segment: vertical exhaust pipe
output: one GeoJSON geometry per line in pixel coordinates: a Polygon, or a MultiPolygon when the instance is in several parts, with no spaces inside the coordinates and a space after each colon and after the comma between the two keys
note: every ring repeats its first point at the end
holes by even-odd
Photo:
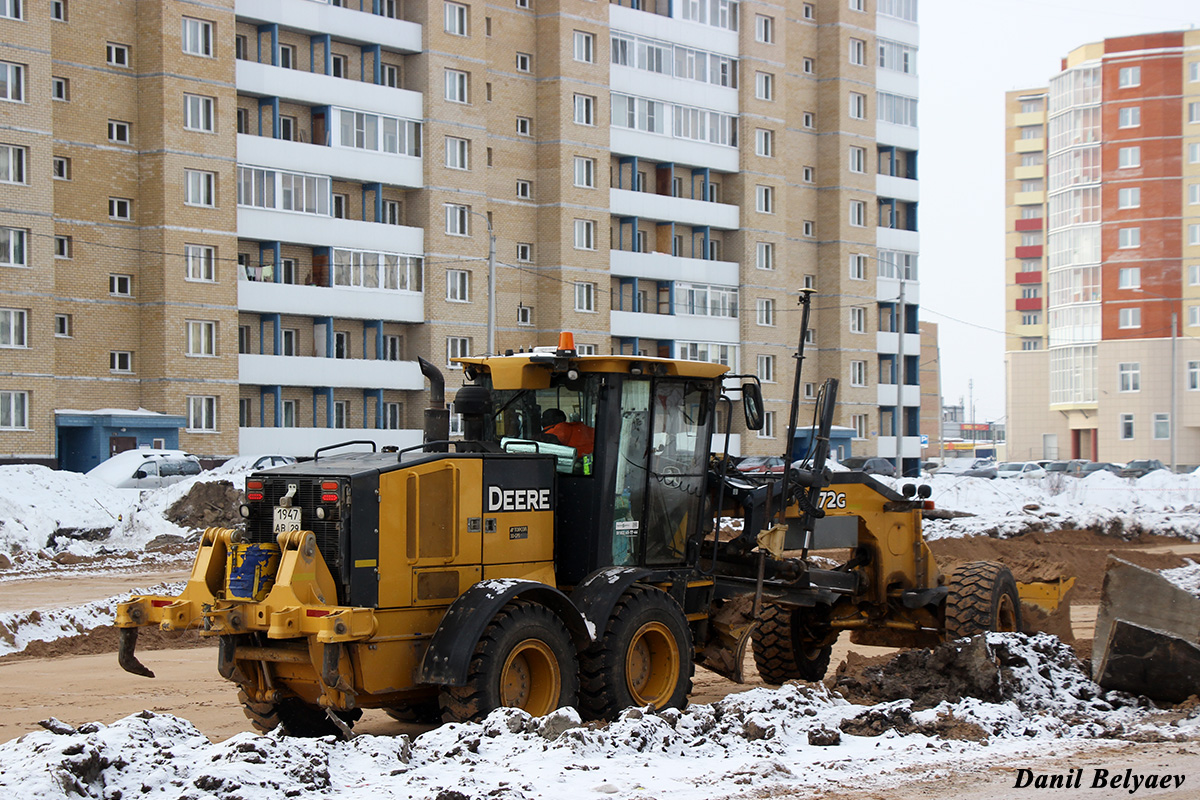
{"type": "Polygon", "coordinates": [[[421,372],[430,381],[430,403],[424,412],[424,449],[428,452],[447,452],[449,435],[449,411],[445,405],[445,386],[444,379],[439,369],[427,360],[417,357],[421,372]]]}

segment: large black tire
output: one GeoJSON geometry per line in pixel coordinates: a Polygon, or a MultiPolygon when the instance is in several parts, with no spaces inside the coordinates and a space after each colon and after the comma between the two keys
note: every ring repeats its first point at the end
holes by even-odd
{"type": "Polygon", "coordinates": [[[945,636],[948,641],[988,631],[1017,631],[1021,630],[1020,600],[1015,580],[1009,568],[996,562],[979,561],[965,564],[956,569],[949,577],[945,616],[945,636]]]}
{"type": "Polygon", "coordinates": [[[587,649],[581,658],[580,712],[587,719],[612,719],[627,707],[684,708],[691,689],[691,677],[694,670],[692,640],[686,617],[676,601],[660,589],[636,585],[623,592],[616,605],[602,636],[587,649]]]}
{"type": "Polygon", "coordinates": [[[444,722],[481,720],[498,707],[518,707],[535,716],[542,716],[564,706],[575,706],[578,694],[578,659],[568,631],[560,619],[545,606],[523,600],[515,600],[505,605],[485,630],[470,662],[467,683],[460,687],[444,687],[438,697],[444,722]]]}
{"type": "MultiPolygon", "coordinates": [[[[288,735],[305,738],[314,738],[330,735],[341,736],[342,732],[328,717],[324,709],[310,705],[296,698],[289,698],[276,703],[260,703],[251,700],[244,690],[239,690],[238,697],[244,712],[254,728],[265,733],[280,727],[288,735]]],[[[362,715],[361,708],[346,712],[339,712],[339,716],[350,728],[362,715]]]]}
{"type": "Polygon", "coordinates": [[[418,699],[403,705],[387,707],[384,710],[387,715],[396,721],[413,724],[441,723],[441,711],[437,695],[418,699]]]}
{"type": "Polygon", "coordinates": [[[752,648],[755,662],[760,676],[765,683],[778,685],[790,680],[820,681],[828,670],[832,652],[832,644],[818,645],[807,639],[806,631],[798,622],[799,610],[769,604],[762,607],[758,624],[752,632],[752,648]]]}

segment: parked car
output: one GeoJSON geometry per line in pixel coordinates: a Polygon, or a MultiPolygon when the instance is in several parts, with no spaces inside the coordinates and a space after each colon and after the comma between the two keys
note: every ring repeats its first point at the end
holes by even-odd
{"type": "Polygon", "coordinates": [[[1084,466],[1094,463],[1086,459],[1072,459],[1048,462],[1045,466],[1047,472],[1053,474],[1055,473],[1078,477],[1084,466]]]}
{"type": "Polygon", "coordinates": [[[1124,467],[1124,465],[1107,462],[1089,462],[1081,467],[1078,474],[1079,477],[1085,477],[1094,473],[1103,471],[1119,475],[1124,467]]]}
{"type": "Polygon", "coordinates": [[[997,466],[997,477],[1006,479],[1011,478],[1042,478],[1048,474],[1045,468],[1032,461],[1018,462],[1003,462],[997,466]]]}
{"type": "Polygon", "coordinates": [[[278,454],[268,454],[264,455],[255,455],[237,456],[226,461],[218,468],[222,473],[248,470],[259,470],[289,464],[296,463],[297,459],[293,456],[278,454]]]}
{"type": "Polygon", "coordinates": [[[121,452],[90,470],[87,475],[110,484],[117,488],[138,489],[158,488],[176,483],[201,472],[202,468],[197,456],[178,450],[140,448],[121,452]]]}
{"type": "Polygon", "coordinates": [[[747,456],[736,464],[735,469],[741,474],[782,474],[785,469],[783,458],[778,456],[747,456]]]}
{"type": "Polygon", "coordinates": [[[947,475],[967,477],[978,477],[992,479],[997,478],[997,471],[996,462],[989,458],[980,458],[976,459],[966,458],[951,459],[938,471],[937,475],[947,475]]]}
{"type": "Polygon", "coordinates": [[[852,456],[840,462],[850,470],[888,477],[896,477],[895,466],[888,459],[880,457],[852,456]]]}
{"type": "Polygon", "coordinates": [[[1123,470],[1119,473],[1121,477],[1141,477],[1155,470],[1164,470],[1168,468],[1160,461],[1156,459],[1150,459],[1146,460],[1134,460],[1129,462],[1123,470]]]}

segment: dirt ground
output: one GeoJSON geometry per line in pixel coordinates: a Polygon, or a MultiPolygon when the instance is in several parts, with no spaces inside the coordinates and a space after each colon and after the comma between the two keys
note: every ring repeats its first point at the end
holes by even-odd
{"type": "MultiPolygon", "coordinates": [[[[109,721],[145,709],[189,718],[215,742],[249,729],[232,687],[216,674],[216,648],[195,636],[185,637],[182,648],[145,634],[138,642],[142,661],[159,676],[152,680],[124,673],[116,664],[116,638],[111,629],[30,649],[26,654],[0,658],[0,742],[38,728],[38,721],[53,716],[75,725],[94,720],[109,721]]],[[[1200,557],[1200,546],[1163,537],[1143,537],[1128,543],[1087,532],[1036,533],[1005,541],[981,537],[938,541],[930,544],[944,570],[959,561],[994,559],[1010,564],[1020,580],[1055,570],[1078,576],[1070,617],[1076,636],[1086,642],[1091,636],[1103,567],[1109,551],[1142,565],[1158,569],[1183,565],[1185,556],[1200,557]]],[[[179,568],[136,575],[57,576],[0,582],[0,611],[75,605],[113,595],[128,587],[184,578],[179,568]]],[[[928,786],[926,792],[886,793],[889,799],[952,795],[977,800],[1011,796],[1011,769],[981,767],[977,776],[960,774],[928,786]],[[995,779],[995,795],[986,788],[995,779]]],[[[746,669],[748,682],[740,686],[703,669],[697,669],[692,702],[712,702],[728,694],[761,684],[750,659],[746,669]]],[[[1131,758],[1185,763],[1200,784],[1200,745],[1184,749],[1178,756],[1166,753],[1167,745],[1144,746],[1133,755],[1122,751],[1112,757],[1124,763],[1131,758]]],[[[368,711],[356,726],[358,732],[375,734],[418,733],[426,728],[396,722],[381,712],[368,711]]],[[[884,648],[851,646],[845,636],[835,647],[832,664],[836,666],[852,651],[865,658],[894,652],[884,648]]],[[[874,795],[834,793],[823,795],[830,800],[853,797],[860,800],[874,795]]],[[[1148,795],[1158,797],[1197,797],[1191,785],[1185,795],[1148,795]]],[[[1099,757],[1090,750],[1075,767],[1099,757]]]]}

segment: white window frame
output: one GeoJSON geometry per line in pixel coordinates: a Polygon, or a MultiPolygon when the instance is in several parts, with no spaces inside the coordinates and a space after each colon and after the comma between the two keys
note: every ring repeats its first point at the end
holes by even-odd
{"type": "Polygon", "coordinates": [[[1127,187],[1118,189],[1118,209],[1131,209],[1140,207],[1140,187],[1127,187]]]}
{"type": "Polygon", "coordinates": [[[1140,362],[1124,362],[1118,364],[1118,391],[1122,393],[1134,393],[1140,391],[1140,362]]]}
{"type": "Polygon", "coordinates": [[[197,433],[217,433],[217,409],[218,397],[210,395],[188,395],[187,400],[187,431],[197,433]]]}
{"type": "Polygon", "coordinates": [[[755,95],[757,99],[768,101],[774,101],[774,88],[775,74],[762,71],[755,72],[755,95]]]}
{"type": "Polygon", "coordinates": [[[208,96],[184,93],[184,130],[211,133],[216,131],[215,114],[215,98],[208,96]]]}
{"type": "Polygon", "coordinates": [[[446,1],[444,5],[444,32],[451,35],[464,37],[469,35],[469,6],[460,3],[446,1]]]}
{"type": "Polygon", "coordinates": [[[596,159],[582,156],[574,156],[574,181],[573,186],[581,188],[596,188],[596,159]]]}
{"type": "Polygon", "coordinates": [[[868,385],[867,380],[867,362],[864,360],[851,360],[849,365],[850,367],[850,385],[853,387],[865,387],[868,385]]]}
{"type": "Polygon", "coordinates": [[[216,250],[213,246],[193,244],[184,244],[185,262],[185,280],[193,282],[203,282],[212,283],[216,281],[216,250]]]}
{"type": "Polygon", "coordinates": [[[0,308],[0,348],[9,349],[28,349],[28,311],[24,309],[8,308],[0,308]]]}
{"type": "Polygon", "coordinates": [[[462,369],[461,364],[456,364],[452,362],[452,358],[463,358],[470,357],[471,351],[471,339],[467,337],[452,336],[446,338],[446,364],[451,369],[462,369]]]}
{"type": "Polygon", "coordinates": [[[4,19],[23,20],[23,0],[0,0],[0,19],[4,19]]]}
{"type": "Polygon", "coordinates": [[[532,135],[532,118],[523,116],[516,116],[516,132],[518,136],[528,137],[532,135]]]}
{"type": "Polygon", "coordinates": [[[760,354],[757,356],[756,373],[761,383],[776,383],[775,376],[775,356],[770,354],[760,354]]]}
{"type": "Polygon", "coordinates": [[[573,32],[573,57],[576,62],[592,64],[595,63],[595,34],[577,30],[573,32]]]}
{"type": "Polygon", "coordinates": [[[470,236],[470,207],[465,205],[448,203],[444,205],[445,211],[445,231],[447,235],[458,236],[470,236]]]}
{"type": "Polygon", "coordinates": [[[755,136],[756,150],[755,150],[757,156],[775,158],[775,145],[774,147],[775,134],[775,130],[758,128],[755,136]]]}
{"type": "Polygon", "coordinates": [[[775,41],[775,20],[772,16],[760,14],[756,14],[755,21],[755,40],[760,43],[773,44],[775,41]]]}
{"type": "Polygon", "coordinates": [[[106,42],[106,61],[107,65],[126,69],[131,68],[130,50],[129,46],[113,42],[106,42]]]}
{"type": "Polygon", "coordinates": [[[127,198],[109,197],[109,218],[114,220],[129,221],[133,220],[133,201],[127,198]]]}
{"type": "Polygon", "coordinates": [[[849,115],[851,119],[863,120],[867,120],[867,106],[866,104],[867,98],[865,94],[856,92],[849,92],[849,115]]]}
{"type": "Polygon", "coordinates": [[[446,302],[465,303],[470,303],[470,282],[471,274],[469,270],[447,269],[446,274],[446,302]]]}
{"type": "Polygon", "coordinates": [[[1152,415],[1152,438],[1155,440],[1169,440],[1171,437],[1171,423],[1170,414],[1166,412],[1154,412],[1152,415]]]}
{"type": "Polygon", "coordinates": [[[29,408],[29,392],[25,391],[5,390],[0,390],[0,430],[28,430],[29,408]]]}
{"type": "Polygon", "coordinates": [[[520,303],[517,310],[517,322],[518,326],[533,326],[533,307],[520,303]]]}
{"type": "Polygon", "coordinates": [[[444,148],[445,152],[445,167],[449,169],[470,170],[470,140],[463,138],[446,135],[444,148]]]}
{"type": "Polygon", "coordinates": [[[181,48],[183,53],[191,55],[210,58],[214,57],[214,46],[215,38],[214,33],[215,25],[211,21],[183,16],[182,21],[181,48]]]}
{"type": "Polygon", "coordinates": [[[596,97],[590,95],[575,93],[573,96],[573,119],[576,124],[588,126],[596,126],[596,97]]]}
{"type": "Polygon", "coordinates": [[[868,257],[866,254],[857,253],[849,255],[849,278],[852,280],[865,281],[867,273],[867,265],[868,257]]]}
{"type": "Polygon", "coordinates": [[[574,311],[584,313],[595,313],[596,309],[595,297],[596,293],[596,286],[595,282],[577,281],[574,284],[574,311]]]}
{"type": "Polygon", "coordinates": [[[528,180],[520,179],[516,181],[515,193],[518,199],[528,200],[532,199],[532,182],[528,180]]]}
{"type": "Polygon", "coordinates": [[[866,325],[866,307],[854,306],[849,309],[849,330],[851,333],[864,334],[867,332],[866,325]]]}
{"type": "Polygon", "coordinates": [[[110,364],[109,369],[110,373],[127,374],[131,374],[134,372],[133,365],[133,351],[114,350],[110,352],[110,364]]]}
{"type": "Polygon", "coordinates": [[[51,83],[51,99],[58,102],[70,102],[70,82],[68,78],[57,76],[52,76],[51,83]]]}
{"type": "Polygon", "coordinates": [[[131,124],[123,121],[109,119],[107,124],[108,132],[108,141],[112,143],[128,145],[131,143],[131,124]]]}
{"type": "Polygon", "coordinates": [[[764,270],[775,270],[775,244],[771,242],[757,242],[755,255],[756,257],[756,268],[764,270]]]}
{"type": "Polygon", "coordinates": [[[1120,67],[1118,75],[1118,88],[1128,88],[1140,86],[1141,66],[1120,67]]]}
{"type": "Polygon", "coordinates": [[[446,101],[463,104],[469,104],[470,74],[465,71],[446,68],[444,72],[444,96],[446,101]]]}
{"type": "Polygon", "coordinates": [[[596,224],[595,220],[578,219],[574,219],[574,249],[581,250],[596,250],[596,224]]]}
{"type": "Polygon", "coordinates": [[[0,227],[0,267],[28,268],[28,258],[28,232],[24,229],[6,227],[0,227]]]}
{"type": "Polygon", "coordinates": [[[533,243],[517,243],[516,250],[516,257],[518,262],[527,263],[531,263],[533,260],[533,243]]]}
{"type": "Polygon", "coordinates": [[[1118,228],[1118,245],[1119,249],[1134,249],[1140,247],[1140,227],[1118,228]]]}
{"type": "Polygon", "coordinates": [[[848,213],[849,225],[853,227],[866,227],[866,201],[856,200],[849,201],[848,213]]]}
{"type": "Polygon", "coordinates": [[[1140,146],[1132,146],[1128,147],[1121,147],[1118,151],[1118,159],[1119,161],[1118,168],[1136,168],[1141,166],[1140,157],[1140,146]]]}
{"type": "Polygon", "coordinates": [[[756,298],[756,323],[758,326],[771,327],[776,327],[776,307],[775,300],[770,298],[756,298]]]}
{"type": "Polygon", "coordinates": [[[28,172],[27,168],[28,160],[28,149],[22,146],[5,144],[0,146],[0,183],[23,185],[27,183],[28,172]]]}
{"type": "Polygon", "coordinates": [[[71,259],[73,250],[72,247],[73,241],[71,236],[63,235],[54,235],[54,257],[58,259],[71,259]]]}
{"type": "Polygon", "coordinates": [[[1126,129],[1140,127],[1140,106],[1127,106],[1118,109],[1118,129],[1126,129]]]}
{"type": "Polygon", "coordinates": [[[1135,289],[1140,287],[1140,267],[1124,267],[1118,269],[1118,288],[1123,289],[1135,289]]]}
{"type": "Polygon", "coordinates": [[[775,431],[775,411],[764,411],[762,428],[757,433],[757,438],[764,439],[772,439],[776,438],[775,431]]]}
{"type": "Polygon", "coordinates": [[[202,170],[185,169],[185,182],[184,205],[211,208],[216,207],[216,173],[202,170]]]}
{"type": "Polygon", "coordinates": [[[850,172],[858,174],[866,174],[866,148],[855,146],[849,146],[849,168],[850,172]]]}
{"type": "Polygon", "coordinates": [[[1137,329],[1141,327],[1141,307],[1121,307],[1118,312],[1118,325],[1119,329],[1137,329]]]}
{"type": "Polygon", "coordinates": [[[189,357],[212,358],[217,356],[217,322],[210,320],[185,320],[186,338],[185,355],[189,357]]]}
{"type": "Polygon", "coordinates": [[[854,38],[850,38],[849,43],[849,64],[859,66],[866,66],[867,61],[866,56],[867,49],[865,40],[854,38]]]}
{"type": "Polygon", "coordinates": [[[61,338],[73,338],[73,318],[71,314],[61,314],[55,314],[55,336],[61,338]]]}
{"type": "Polygon", "coordinates": [[[532,73],[532,54],[521,52],[517,52],[515,56],[515,68],[517,72],[528,73],[532,73]]]}
{"type": "Polygon", "coordinates": [[[117,297],[133,297],[133,275],[113,273],[109,275],[109,295],[117,297]]]}
{"type": "Polygon", "coordinates": [[[1123,413],[1119,415],[1119,439],[1123,441],[1129,441],[1134,439],[1134,415],[1130,413],[1123,413]]]}
{"type": "Polygon", "coordinates": [[[756,185],[756,209],[759,213],[770,214],[775,214],[775,187],[767,185],[756,185]]]}

